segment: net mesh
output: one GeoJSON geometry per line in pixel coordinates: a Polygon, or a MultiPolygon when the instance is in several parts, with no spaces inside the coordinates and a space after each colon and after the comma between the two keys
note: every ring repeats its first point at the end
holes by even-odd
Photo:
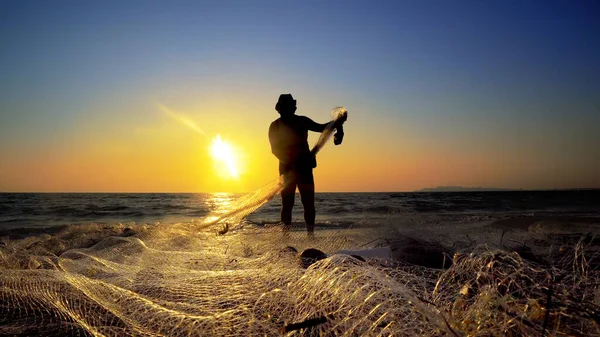
{"type": "Polygon", "coordinates": [[[375,237],[375,233],[364,230],[322,230],[312,239],[300,230],[284,237],[276,228],[245,228],[222,235],[206,230],[197,231],[189,225],[85,228],[85,232],[102,231],[112,235],[87,248],[75,246],[89,243],[70,239],[74,234],[81,235],[84,229],[68,228],[58,234],[5,242],[0,252],[0,334],[123,336],[157,335],[172,336],[191,335],[246,336],[265,335],[319,335],[366,336],[393,335],[505,336],[540,335],[544,330],[550,335],[599,335],[598,272],[590,266],[584,250],[584,242],[575,243],[557,259],[555,265],[543,267],[514,253],[482,247],[455,256],[451,268],[444,270],[374,259],[363,262],[347,255],[333,255],[304,269],[299,267],[296,254],[281,249],[291,244],[299,250],[315,246],[329,253],[346,248],[356,247],[375,237]]]}
{"type": "Polygon", "coordinates": [[[399,335],[502,336],[540,335],[544,331],[553,335],[599,335],[598,272],[591,262],[595,257],[585,252],[587,241],[581,240],[562,246],[550,265],[543,265],[524,259],[517,253],[481,247],[454,256],[452,266],[445,270],[406,264],[399,261],[359,260],[347,255],[334,255],[303,269],[298,266],[297,255],[281,249],[291,244],[299,250],[315,246],[330,254],[341,249],[359,247],[382,233],[365,229],[319,230],[316,238],[308,238],[302,230],[282,236],[278,228],[239,227],[222,236],[207,228],[199,230],[188,224],[150,226],[143,225],[115,226],[92,225],[69,227],[53,236],[45,235],[4,242],[0,250],[0,334],[85,335],[101,336],[260,335],[399,335]],[[104,237],[93,245],[92,237],[104,237]]]}

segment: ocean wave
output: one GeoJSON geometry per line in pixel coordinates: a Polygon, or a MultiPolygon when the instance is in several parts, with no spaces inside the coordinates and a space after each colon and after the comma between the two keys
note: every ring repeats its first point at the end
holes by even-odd
{"type": "Polygon", "coordinates": [[[107,212],[119,212],[126,211],[132,208],[132,207],[127,206],[123,205],[111,205],[105,206],[89,205],[88,204],[87,209],[100,211],[107,212]]]}
{"type": "MultiPolygon", "coordinates": [[[[326,220],[336,221],[342,218],[360,218],[372,215],[383,216],[401,216],[413,214],[431,215],[473,213],[493,214],[499,217],[521,213],[577,214],[582,215],[600,213],[600,191],[549,191],[545,192],[488,192],[432,193],[316,193],[317,216],[326,220]]],[[[164,221],[170,218],[197,218],[202,217],[213,211],[219,212],[222,196],[213,196],[209,194],[0,194],[0,224],[7,226],[49,226],[68,223],[83,223],[93,221],[115,222],[130,221],[155,223],[164,221]]],[[[278,222],[281,203],[280,197],[276,197],[253,214],[251,218],[256,216],[278,222]]],[[[302,205],[298,194],[294,211],[294,217],[302,217],[302,205]]],[[[235,195],[229,195],[226,200],[235,202],[235,195]]]]}
{"type": "Polygon", "coordinates": [[[187,216],[196,217],[201,217],[205,216],[210,212],[206,209],[190,209],[183,212],[183,215],[187,216]]]}

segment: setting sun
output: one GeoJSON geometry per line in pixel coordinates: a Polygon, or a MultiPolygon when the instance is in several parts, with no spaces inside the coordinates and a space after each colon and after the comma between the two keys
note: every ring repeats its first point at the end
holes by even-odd
{"type": "Polygon", "coordinates": [[[237,158],[233,150],[231,145],[225,141],[217,134],[215,138],[213,139],[211,147],[211,154],[215,162],[216,169],[221,176],[235,179],[239,178],[239,171],[237,165],[237,158]]]}

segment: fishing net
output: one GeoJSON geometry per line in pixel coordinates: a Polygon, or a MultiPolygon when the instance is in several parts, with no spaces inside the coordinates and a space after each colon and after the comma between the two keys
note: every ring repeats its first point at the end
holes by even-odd
{"type": "Polygon", "coordinates": [[[4,240],[0,250],[0,335],[180,336],[303,335],[377,336],[381,335],[468,336],[576,335],[600,336],[600,314],[597,284],[600,280],[593,254],[585,248],[591,241],[580,240],[561,246],[549,264],[540,264],[522,258],[519,254],[482,246],[454,256],[451,267],[445,270],[403,263],[400,255],[393,262],[367,257],[364,262],[349,255],[335,254],[338,250],[377,246],[377,238],[386,235],[379,229],[318,230],[315,238],[310,238],[302,231],[291,231],[285,236],[276,228],[240,226],[221,236],[212,228],[196,229],[193,223],[169,225],[97,225],[71,226],[54,235],[44,235],[17,240],[4,240]],[[286,246],[294,246],[298,251],[317,247],[331,256],[304,269],[300,267],[297,255],[286,246]]]}
{"type": "Polygon", "coordinates": [[[57,234],[4,242],[0,250],[0,335],[181,336],[333,335],[348,336],[413,335],[434,336],[497,336],[550,335],[599,336],[598,273],[590,264],[584,250],[585,242],[574,243],[569,251],[563,251],[556,264],[543,266],[521,258],[517,253],[479,247],[468,253],[456,254],[449,270],[433,269],[404,263],[367,258],[365,262],[348,255],[333,254],[338,250],[360,246],[380,233],[363,229],[319,230],[315,238],[309,238],[301,230],[284,236],[275,228],[239,228],[224,235],[218,235],[209,229],[198,231],[188,224],[175,225],[85,226],[67,228],[57,234]],[[282,248],[292,245],[299,251],[315,246],[331,255],[305,269],[300,267],[296,253],[282,248]],[[94,237],[104,237],[93,245],[94,237]]]}
{"type": "MultiPolygon", "coordinates": [[[[395,259],[362,258],[336,253],[342,250],[365,249],[394,244],[395,232],[384,228],[319,229],[314,237],[308,237],[304,231],[290,231],[283,235],[278,227],[258,226],[241,219],[275,195],[281,184],[278,180],[211,213],[206,219],[186,223],[146,225],[134,224],[69,226],[55,233],[17,239],[3,238],[0,244],[0,335],[83,336],[484,336],[562,335],[600,336],[599,277],[595,257],[595,238],[586,237],[561,243],[548,260],[534,262],[514,252],[479,246],[456,253],[444,270],[408,263],[403,254],[396,253],[395,259]],[[289,246],[300,252],[308,248],[318,248],[330,256],[303,269],[296,253],[289,246]]],[[[425,242],[415,242],[414,249],[426,246],[425,242]]]]}

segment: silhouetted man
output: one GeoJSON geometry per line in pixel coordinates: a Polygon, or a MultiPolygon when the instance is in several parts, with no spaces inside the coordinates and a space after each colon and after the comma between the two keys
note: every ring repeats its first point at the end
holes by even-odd
{"type": "MultiPolygon", "coordinates": [[[[279,160],[279,173],[284,176],[284,187],[281,193],[282,202],[281,217],[285,231],[291,226],[292,210],[294,204],[296,187],[298,188],[303,206],[306,225],[308,234],[313,236],[315,220],[315,214],[314,195],[315,191],[313,174],[313,170],[316,166],[316,159],[309,149],[308,140],[308,131],[323,132],[328,123],[322,124],[317,123],[307,117],[295,115],[296,109],[296,101],[291,94],[281,94],[275,107],[281,117],[271,123],[269,130],[269,138],[272,152],[279,160]]],[[[338,133],[341,133],[341,125],[344,121],[339,121],[338,133]]]]}

